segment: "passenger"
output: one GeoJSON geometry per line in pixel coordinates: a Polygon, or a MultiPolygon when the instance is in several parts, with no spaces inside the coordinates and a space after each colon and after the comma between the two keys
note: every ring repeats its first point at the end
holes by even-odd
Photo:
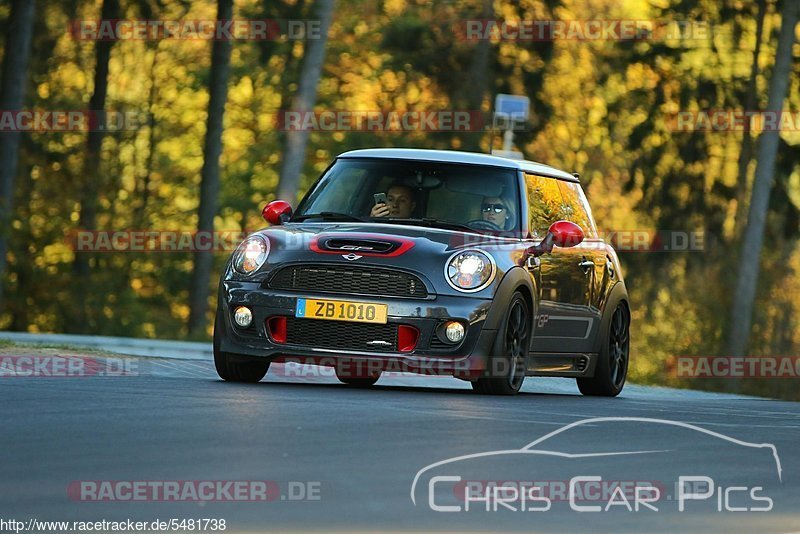
{"type": "Polygon", "coordinates": [[[483,220],[492,223],[502,230],[511,230],[516,226],[515,213],[512,205],[508,200],[503,197],[491,196],[493,197],[484,197],[481,206],[481,214],[483,220]]]}

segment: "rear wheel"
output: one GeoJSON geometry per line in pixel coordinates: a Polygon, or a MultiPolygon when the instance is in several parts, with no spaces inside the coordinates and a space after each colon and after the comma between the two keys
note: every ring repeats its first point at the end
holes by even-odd
{"type": "Polygon", "coordinates": [[[270,364],[269,360],[265,362],[257,361],[249,361],[247,357],[221,351],[221,333],[219,329],[219,323],[223,320],[219,311],[215,320],[213,350],[215,367],[218,374],[225,381],[252,383],[258,382],[267,374],[270,364]]]}
{"type": "Polygon", "coordinates": [[[479,393],[497,395],[512,395],[518,393],[524,380],[527,368],[527,357],[530,335],[530,315],[526,301],[519,292],[515,292],[510,301],[507,314],[499,332],[492,351],[487,363],[488,367],[482,376],[472,384],[474,390],[479,393]]]}
{"type": "Polygon", "coordinates": [[[609,324],[609,328],[606,340],[602,347],[596,367],[594,378],[577,378],[577,385],[582,394],[594,396],[617,396],[623,389],[628,371],[630,337],[629,333],[630,323],[630,315],[626,306],[621,302],[616,308],[609,324]]]}

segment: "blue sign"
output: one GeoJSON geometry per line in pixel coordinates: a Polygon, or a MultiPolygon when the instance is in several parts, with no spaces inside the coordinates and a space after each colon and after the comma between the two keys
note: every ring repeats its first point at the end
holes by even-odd
{"type": "Polygon", "coordinates": [[[522,96],[503,94],[496,94],[494,114],[506,116],[513,121],[525,121],[528,119],[530,100],[528,97],[522,96]]]}

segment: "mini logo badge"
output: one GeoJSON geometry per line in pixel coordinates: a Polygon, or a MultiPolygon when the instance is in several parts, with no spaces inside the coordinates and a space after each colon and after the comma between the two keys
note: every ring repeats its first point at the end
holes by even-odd
{"type": "Polygon", "coordinates": [[[359,259],[363,257],[354,253],[351,253],[346,255],[342,255],[343,258],[350,261],[358,260],[359,259]]]}

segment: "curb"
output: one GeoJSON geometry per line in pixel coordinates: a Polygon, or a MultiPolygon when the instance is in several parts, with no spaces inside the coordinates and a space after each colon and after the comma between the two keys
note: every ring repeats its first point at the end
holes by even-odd
{"type": "Polygon", "coordinates": [[[0,340],[7,340],[15,343],[35,345],[66,345],[74,347],[96,349],[112,353],[132,356],[173,359],[213,361],[213,351],[211,343],[145,339],[121,337],[100,336],[65,334],[43,334],[0,331],[0,340]]]}

